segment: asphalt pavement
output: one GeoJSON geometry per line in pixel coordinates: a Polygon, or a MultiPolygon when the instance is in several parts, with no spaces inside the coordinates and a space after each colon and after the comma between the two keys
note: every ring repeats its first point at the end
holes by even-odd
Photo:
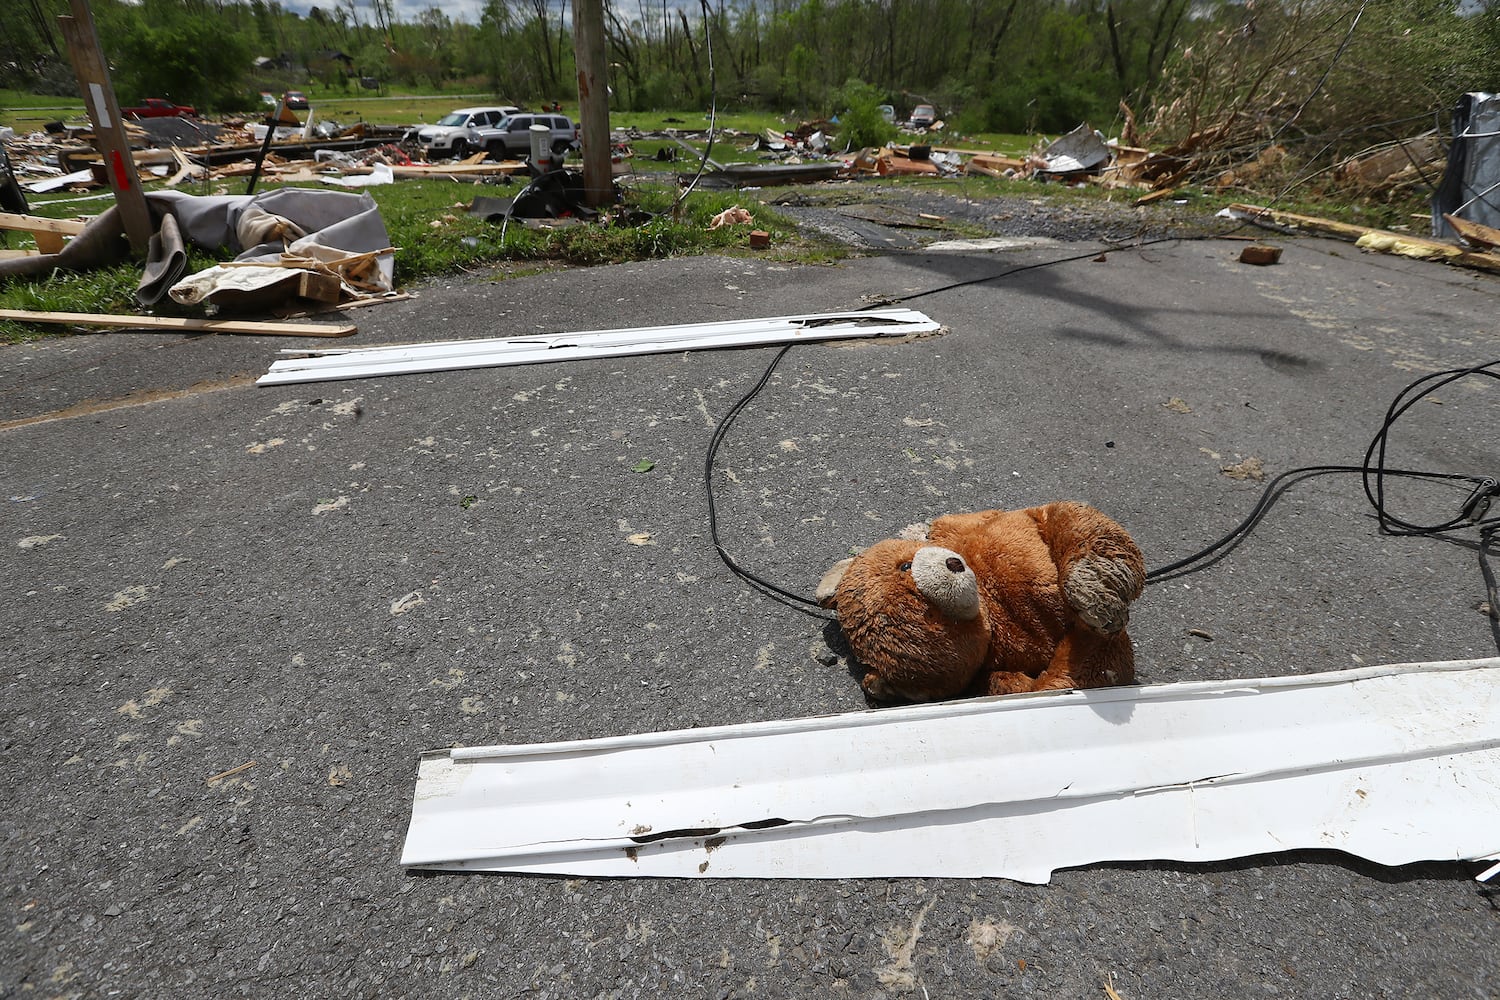
{"type": "MultiPolygon", "coordinates": [[[[1046,887],[999,880],[694,881],[405,874],[398,864],[421,750],[570,739],[865,710],[866,703],[826,621],[769,598],[728,571],[711,546],[702,478],[710,435],[776,354],[764,347],[257,389],[252,382],[293,340],[109,332],[0,348],[0,567],[5,583],[0,880],[10,928],[0,940],[0,997],[1115,997],[1479,998],[1500,996],[1500,907],[1471,862],[1387,868],[1331,852],[1301,850],[1211,864],[1137,861],[1059,871],[1046,887]]],[[[344,346],[654,325],[855,308],[900,295],[947,329],[916,341],[796,346],[725,437],[715,468],[723,544],[754,573],[803,594],[846,553],[936,514],[1075,498],[1094,502],[1131,530],[1154,568],[1199,550],[1237,524],[1274,474],[1314,464],[1358,465],[1395,395],[1421,374],[1500,359],[1495,276],[1292,239],[1276,267],[1240,265],[1238,241],[1172,241],[1129,252],[1058,243],[998,252],[898,253],[817,266],[712,257],[423,285],[412,300],[349,312],[361,332],[344,346]],[[1071,260],[965,285],[1025,264],[1071,260]]],[[[1357,474],[1299,480],[1244,542],[1207,567],[1149,587],[1131,621],[1141,683],[1263,677],[1496,654],[1474,542],[1381,534],[1357,474]]],[[[1470,378],[1421,401],[1391,434],[1392,466],[1468,474],[1496,473],[1500,388],[1470,378]]],[[[1394,485],[1390,502],[1417,520],[1452,517],[1463,492],[1394,485]]]]}

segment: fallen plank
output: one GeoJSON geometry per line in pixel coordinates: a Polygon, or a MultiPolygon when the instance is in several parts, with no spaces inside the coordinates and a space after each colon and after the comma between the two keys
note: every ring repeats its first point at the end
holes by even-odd
{"type": "Polygon", "coordinates": [[[331,325],[189,318],[35,311],[0,309],[0,319],[39,324],[95,326],[135,330],[170,330],[209,333],[314,337],[344,337],[358,332],[354,324],[331,325]]]}
{"type": "Polygon", "coordinates": [[[1002,173],[1007,169],[1015,171],[1025,170],[1027,164],[1026,159],[1002,156],[995,154],[976,154],[968,161],[968,165],[1002,173]]]}
{"type": "Polygon", "coordinates": [[[940,168],[934,162],[913,160],[903,157],[893,157],[881,157],[877,163],[877,173],[883,176],[902,175],[935,175],[940,173],[940,168]]]}
{"type": "Polygon", "coordinates": [[[1007,176],[1002,171],[981,165],[970,161],[965,167],[966,172],[994,178],[1003,178],[1007,176]]]}
{"type": "Polygon", "coordinates": [[[45,254],[59,253],[65,245],[64,237],[76,235],[84,229],[86,223],[76,220],[64,220],[9,213],[0,213],[0,229],[29,233],[35,242],[39,252],[45,254]]]}
{"type": "Polygon", "coordinates": [[[0,213],[0,229],[33,233],[51,233],[65,235],[75,235],[82,231],[86,225],[84,221],[56,219],[10,213],[0,213]]]}
{"type": "Polygon", "coordinates": [[[493,163],[467,163],[429,166],[405,165],[391,165],[390,169],[393,175],[399,178],[442,178],[463,179],[504,174],[513,174],[526,171],[530,168],[522,161],[501,161],[493,163]]]}
{"type": "Polygon", "coordinates": [[[422,755],[401,863],[408,868],[584,876],[810,878],[999,877],[1044,884],[1059,867],[1146,860],[1215,861],[1304,848],[1337,849],[1391,866],[1426,860],[1493,860],[1500,848],[1500,658],[1385,666],[1314,675],[1027,694],[801,719],[546,744],[449,749],[422,755]]]}
{"type": "Polygon", "coordinates": [[[659,327],[586,331],[561,334],[439,342],[425,345],[285,352],[299,355],[273,363],[256,385],[264,386],[565,361],[839,339],[907,336],[937,331],[940,325],[917,311],[899,308],[714,322],[659,327]]]}
{"type": "Polygon", "coordinates": [[[1169,198],[1176,194],[1181,188],[1169,187],[1157,190],[1141,196],[1136,199],[1134,203],[1135,206],[1144,206],[1162,200],[1169,198]]]}
{"type": "Polygon", "coordinates": [[[1463,219],[1452,214],[1444,213],[1443,217],[1459,236],[1471,245],[1487,249],[1500,247],[1500,229],[1463,219]]]}
{"type": "Polygon", "coordinates": [[[1337,221],[1279,211],[1254,205],[1234,204],[1225,209],[1231,216],[1270,228],[1307,232],[1331,236],[1355,242],[1364,248],[1428,259],[1438,259],[1447,263],[1500,274],[1500,254],[1467,251],[1453,244],[1393,231],[1342,223],[1337,221]]]}

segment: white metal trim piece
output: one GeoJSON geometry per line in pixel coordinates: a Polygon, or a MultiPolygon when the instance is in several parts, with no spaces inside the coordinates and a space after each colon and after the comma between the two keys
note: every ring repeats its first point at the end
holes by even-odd
{"type": "Polygon", "coordinates": [[[605,876],[849,878],[868,877],[1003,877],[1042,884],[1058,868],[1108,861],[1153,860],[1210,861],[1299,848],[1334,848],[1391,866],[1422,860],[1473,860],[1500,857],[1500,658],[1387,666],[1304,676],[1028,694],[831,716],[561,743],[455,749],[424,754],[401,864],[423,869],[605,876]]]}
{"type": "Polygon", "coordinates": [[[659,327],[585,331],[544,336],[476,339],[411,346],[295,351],[298,357],[275,361],[256,384],[263,386],[525,364],[821,340],[875,337],[897,337],[936,331],[940,325],[921,313],[910,309],[885,309],[686,324],[659,327]]]}

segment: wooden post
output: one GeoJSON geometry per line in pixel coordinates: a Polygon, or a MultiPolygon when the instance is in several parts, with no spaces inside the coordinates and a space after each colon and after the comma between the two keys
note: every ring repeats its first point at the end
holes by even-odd
{"type": "Polygon", "coordinates": [[[596,207],[612,204],[614,192],[610,135],[604,25],[602,0],[573,0],[573,21],[580,107],[580,126],[583,155],[585,201],[589,206],[596,207]]]}
{"type": "Polygon", "coordinates": [[[116,199],[125,233],[134,252],[145,257],[154,228],[125,132],[89,5],[87,0],[69,0],[73,16],[59,15],[58,20],[67,44],[77,80],[93,125],[96,145],[105,158],[105,171],[116,199]]]}

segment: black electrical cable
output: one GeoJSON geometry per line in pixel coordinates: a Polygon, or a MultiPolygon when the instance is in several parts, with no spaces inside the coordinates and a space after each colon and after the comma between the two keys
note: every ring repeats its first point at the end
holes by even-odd
{"type": "Polygon", "coordinates": [[[1427,525],[1416,524],[1389,513],[1385,506],[1383,472],[1389,432],[1393,424],[1416,403],[1441,388],[1467,377],[1481,376],[1500,381],[1500,359],[1479,365],[1431,373],[1415,380],[1402,390],[1392,402],[1380,429],[1366,449],[1364,486],[1367,498],[1376,509],[1382,529],[1392,534],[1437,534],[1459,528],[1500,522],[1500,516],[1487,518],[1483,516],[1491,498],[1500,495],[1495,476],[1500,470],[1488,470],[1492,475],[1480,477],[1464,477],[1475,483],[1475,489],[1455,516],[1445,521],[1427,525]],[[1370,471],[1372,455],[1375,459],[1375,476],[1373,482],[1370,471]]]}
{"type": "MultiPolygon", "coordinates": [[[[1368,448],[1362,465],[1323,465],[1302,467],[1279,474],[1268,483],[1253,508],[1239,524],[1210,545],[1186,557],[1148,571],[1146,578],[1148,584],[1202,569],[1226,555],[1244,539],[1286,490],[1304,479],[1330,474],[1360,474],[1381,530],[1397,535],[1438,535],[1466,526],[1479,529],[1478,557],[1487,592],[1491,627],[1500,650],[1500,591],[1487,552],[1500,528],[1500,515],[1484,517],[1491,500],[1500,497],[1500,483],[1496,477],[1387,468],[1384,458],[1392,426],[1417,402],[1441,388],[1466,377],[1479,375],[1500,380],[1500,359],[1489,363],[1425,375],[1411,382],[1396,395],[1368,448]],[[1455,517],[1430,525],[1419,525],[1391,513],[1386,502],[1385,480],[1392,477],[1466,485],[1470,488],[1455,517]]],[[[712,472],[716,455],[733,422],[769,382],[777,367],[794,345],[788,343],[775,354],[761,376],[723,416],[713,431],[705,460],[704,477],[712,544],[728,568],[741,578],[794,607],[826,618],[817,602],[779,586],[745,569],[726,551],[720,538],[712,472]]],[[[936,289],[906,297],[911,298],[941,290],[936,289]]]]}
{"type": "MultiPolygon", "coordinates": [[[[1287,489],[1304,479],[1331,474],[1361,474],[1368,477],[1372,472],[1367,465],[1321,465],[1296,468],[1280,474],[1268,482],[1256,504],[1241,522],[1215,542],[1193,554],[1147,572],[1145,581],[1149,584],[1199,569],[1226,554],[1241,542],[1287,489]],[[1296,479],[1283,488],[1283,481],[1296,479]]],[[[1438,481],[1466,481],[1479,484],[1483,478],[1461,474],[1430,473],[1411,470],[1383,469],[1377,478],[1392,477],[1414,478],[1438,481]]]]}
{"type": "Polygon", "coordinates": [[[705,44],[710,80],[710,115],[707,142],[695,175],[673,203],[672,212],[674,219],[681,204],[694,189],[701,178],[709,161],[716,136],[717,90],[717,82],[713,56],[711,14],[707,0],[700,0],[704,25],[705,44]]]}
{"type": "Polygon", "coordinates": [[[1282,133],[1299,119],[1312,99],[1320,92],[1345,51],[1364,12],[1369,0],[1362,0],[1343,38],[1320,78],[1293,114],[1281,126],[1271,139],[1270,144],[1273,146],[1282,133]]]}
{"type": "MultiPolygon", "coordinates": [[[[1280,483],[1293,477],[1307,478],[1329,473],[1360,473],[1366,494],[1382,531],[1398,535],[1435,535],[1466,527],[1479,527],[1482,536],[1492,533],[1500,526],[1500,516],[1483,517],[1492,497],[1500,497],[1500,485],[1493,476],[1391,469],[1385,465],[1387,443],[1393,425],[1418,401],[1439,389],[1465,377],[1477,375],[1500,379],[1500,361],[1423,375],[1398,392],[1365,453],[1363,464],[1357,466],[1337,465],[1303,467],[1280,474],[1268,483],[1257,503],[1244,520],[1218,540],[1195,554],[1147,572],[1148,583],[1182,572],[1235,545],[1246,536],[1283,491],[1280,483]],[[1385,482],[1390,477],[1468,484],[1467,498],[1458,505],[1455,517],[1434,524],[1419,525],[1393,514],[1387,506],[1385,482]]],[[[1484,563],[1484,544],[1480,544],[1481,559],[1484,563]]]]}
{"type": "Polygon", "coordinates": [[[775,354],[758,381],[730,408],[720,420],[711,436],[704,467],[704,481],[711,541],[723,562],[730,570],[743,579],[800,610],[825,618],[834,617],[823,612],[817,602],[783,588],[754,574],[740,566],[726,550],[720,540],[714,487],[713,466],[719,448],[731,425],[741,412],[767,384],[781,361],[795,344],[786,344],[775,354]]]}

